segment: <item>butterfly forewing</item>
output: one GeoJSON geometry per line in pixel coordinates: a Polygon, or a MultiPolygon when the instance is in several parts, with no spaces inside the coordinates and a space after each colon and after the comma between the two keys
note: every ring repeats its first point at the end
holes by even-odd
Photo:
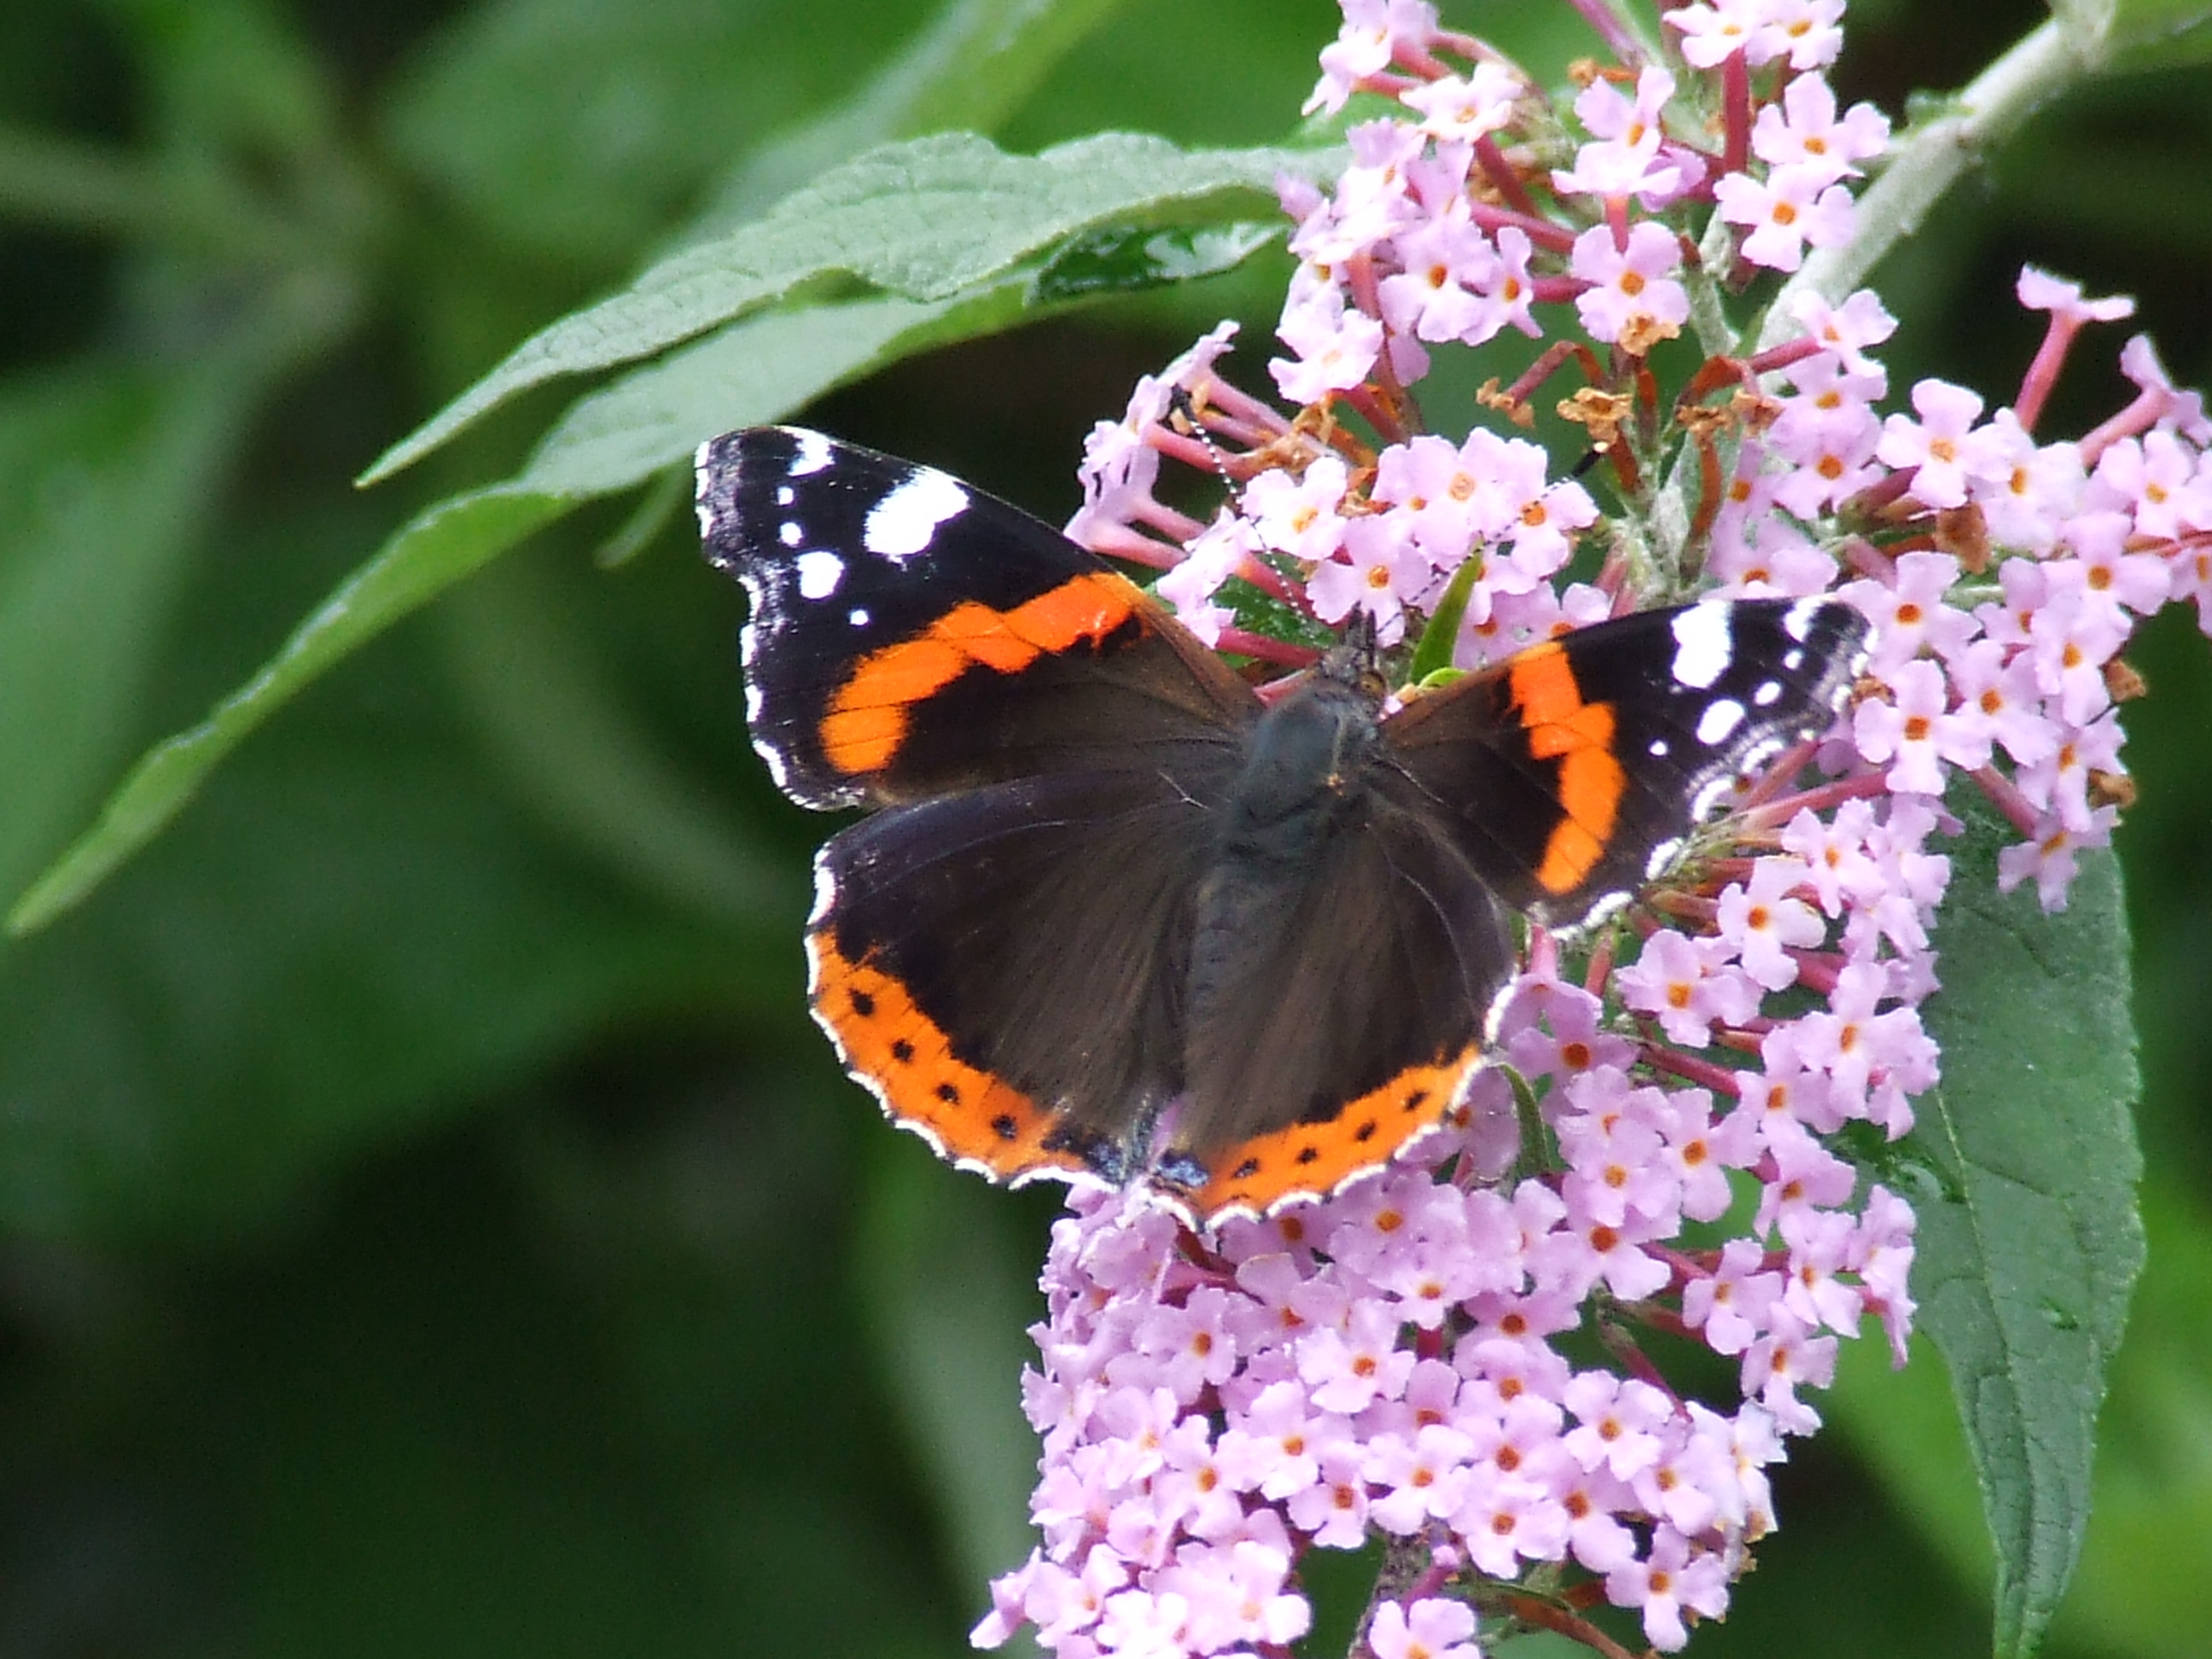
{"type": "Polygon", "coordinates": [[[744,583],[752,605],[743,640],[753,739],[787,793],[805,805],[825,808],[916,799],[1008,778],[1125,764],[1129,745],[1205,738],[1250,715],[1254,695],[1125,576],[1032,517],[938,471],[793,428],[769,428],[726,434],[700,451],[698,508],[708,558],[744,583]]]}
{"type": "Polygon", "coordinates": [[[1401,783],[1438,816],[1486,884],[1506,902],[1557,927],[1571,927],[1624,900],[1649,882],[1697,819],[1723,797],[1730,783],[1790,744],[1826,729],[1844,701],[1863,653],[1867,626],[1854,611],[1835,601],[1766,599],[1701,604],[1627,616],[1532,647],[1486,671],[1412,701],[1382,728],[1401,783]]]}

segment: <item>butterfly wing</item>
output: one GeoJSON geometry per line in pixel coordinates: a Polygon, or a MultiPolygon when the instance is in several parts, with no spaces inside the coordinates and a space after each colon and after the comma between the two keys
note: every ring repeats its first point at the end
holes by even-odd
{"type": "Polygon", "coordinates": [[[1404,803],[1423,802],[1489,887],[1508,902],[1554,927],[1569,928],[1603,914],[1646,884],[1735,779],[1790,744],[1825,730],[1840,707],[1864,658],[1867,625],[1850,607],[1828,600],[1759,599],[1705,603],[1623,617],[1544,642],[1439,692],[1417,697],[1383,725],[1383,742],[1397,778],[1387,786],[1404,803]]]}
{"type": "Polygon", "coordinates": [[[1207,1222],[1234,1213],[1263,1214],[1291,1197],[1326,1194],[1434,1129],[1459,1099],[1480,1060],[1492,1006],[1513,965],[1505,915],[1467,860],[1427,817],[1368,792],[1352,821],[1314,843],[1296,874],[1229,858],[1213,869],[1199,902],[1187,1047],[1186,1096],[1156,1180],[1207,1222]]]}
{"type": "Polygon", "coordinates": [[[1224,744],[1175,768],[1139,765],[1115,772],[1050,773],[884,810],[839,833],[817,860],[817,902],[808,939],[813,1010],[848,1065],[896,1121],[924,1134],[945,1156],[997,1179],[1019,1181],[1042,1173],[1121,1183],[1134,1174],[1151,1112],[1179,1090],[1192,906],[1218,802],[1237,763],[1234,744],[1224,744]]]}
{"type": "Polygon", "coordinates": [[[1258,710],[1255,695],[1157,603],[1109,565],[1036,519],[938,471],[796,428],[762,428],[732,433],[704,444],[697,456],[698,511],[709,560],[744,585],[752,605],[744,636],[749,721],[756,745],[787,793],[810,807],[881,805],[1050,771],[1115,769],[1137,747],[1194,740],[1249,720],[1258,710]]]}

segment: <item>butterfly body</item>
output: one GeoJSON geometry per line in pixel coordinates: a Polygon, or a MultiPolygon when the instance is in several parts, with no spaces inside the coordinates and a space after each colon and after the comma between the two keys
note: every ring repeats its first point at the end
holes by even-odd
{"type": "Polygon", "coordinates": [[[746,586],[748,712],[755,741],[787,793],[804,805],[873,809],[823,846],[807,942],[815,1016],[890,1115],[957,1162],[1001,1180],[1143,1181],[1194,1219],[1208,1222],[1331,1191],[1443,1123],[1476,1070],[1514,960],[1512,913],[1569,928],[1606,913],[1641,886],[1743,767],[1827,723],[1845,691],[1864,626],[1835,604],[1763,600],[1631,617],[1547,643],[1388,713],[1364,653],[1340,648],[1278,700],[1263,700],[1136,585],[1045,526],[939,473],[787,428],[718,438],[700,452],[700,514],[709,556],[746,586]]]}

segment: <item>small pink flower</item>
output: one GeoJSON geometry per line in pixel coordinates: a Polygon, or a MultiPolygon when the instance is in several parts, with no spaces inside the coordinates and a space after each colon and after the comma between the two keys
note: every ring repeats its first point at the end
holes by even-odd
{"type": "Polygon", "coordinates": [[[1703,1553],[1692,1557],[1690,1544],[1671,1527],[1657,1528],[1648,1559],[1612,1570],[1606,1579],[1607,1597],[1615,1605],[1640,1610],[1646,1638],[1659,1650],[1672,1652],[1683,1647],[1689,1639],[1682,1614],[1685,1608],[1710,1618],[1719,1618],[1727,1609],[1727,1570],[1720,1557],[1703,1553]]]}
{"type": "Polygon", "coordinates": [[[1966,499],[1966,439],[1983,408],[1983,399],[1971,390],[1930,378],[1914,386],[1911,399],[1920,418],[1917,421],[1900,415],[1888,416],[1876,454],[1884,464],[1899,470],[1915,469],[1912,493],[1917,499],[1933,507],[1961,506],[1966,499]]]}
{"type": "Polygon", "coordinates": [[[1871,105],[1860,102],[1839,120],[1833,94],[1824,77],[1808,74],[1789,82],[1780,104],[1763,107],[1754,124],[1751,138],[1753,153],[1775,168],[1802,165],[1831,183],[1843,177],[1860,174],[1856,162],[1879,156],[1887,146],[1888,120],[1871,105]]]}
{"type": "Polygon", "coordinates": [[[1763,182],[1738,173],[1717,179],[1713,189],[1722,217],[1729,222],[1750,228],[1740,250],[1746,259],[1776,270],[1796,271],[1802,263],[1804,248],[1838,246],[1850,239],[1855,222],[1855,210],[1849,191],[1833,181],[1829,167],[1798,164],[1773,168],[1763,182]]]}
{"type": "Polygon", "coordinates": [[[1427,590],[1433,572],[1426,559],[1385,520],[1366,517],[1351,521],[1346,527],[1341,556],[1318,564],[1307,580],[1307,592],[1316,615],[1328,623],[1340,623],[1357,609],[1374,618],[1378,641],[1391,645],[1403,635],[1405,607],[1427,590]]]}
{"type": "Polygon", "coordinates": [[[1626,247],[1618,246],[1609,228],[1599,225],[1577,238],[1571,258],[1570,273],[1592,285],[1574,301],[1584,325],[1595,339],[1648,350],[1651,343],[1678,333],[1689,313],[1687,294],[1672,275],[1680,264],[1680,249],[1672,233],[1657,224],[1645,220],[1632,226],[1626,247]]]}
{"type": "Polygon", "coordinates": [[[1769,858],[1757,861],[1749,884],[1731,884],[1720,893],[1717,904],[1718,936],[1736,947],[1745,972],[1769,991],[1782,990],[1796,981],[1799,968],[1789,951],[1818,946],[1826,932],[1818,915],[1804,902],[1790,896],[1808,873],[1802,863],[1792,859],[1769,858]]]}
{"type": "Polygon", "coordinates": [[[1463,1602],[1439,1598],[1424,1598],[1407,1607],[1396,1601],[1386,1601],[1377,1607],[1366,1632],[1366,1644],[1376,1659],[1483,1659],[1473,1639],[1478,1624],[1474,1610],[1463,1602]]]}

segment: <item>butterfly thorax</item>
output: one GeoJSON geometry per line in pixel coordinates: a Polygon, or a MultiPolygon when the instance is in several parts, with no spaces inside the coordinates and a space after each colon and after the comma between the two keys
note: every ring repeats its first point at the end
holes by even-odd
{"type": "Polygon", "coordinates": [[[1268,710],[1252,727],[1245,757],[1220,817],[1219,860],[1227,866],[1254,865],[1273,875],[1309,864],[1332,835],[1355,828],[1367,801],[1366,781],[1380,753],[1376,703],[1361,687],[1331,678],[1318,678],[1268,710]]]}

